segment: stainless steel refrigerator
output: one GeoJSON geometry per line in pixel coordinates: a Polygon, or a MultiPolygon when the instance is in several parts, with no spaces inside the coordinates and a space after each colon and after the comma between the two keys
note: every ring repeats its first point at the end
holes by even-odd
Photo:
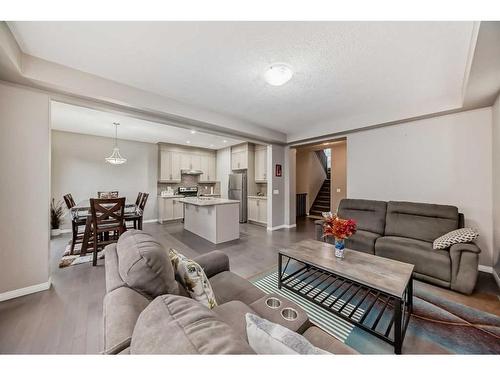
{"type": "Polygon", "coordinates": [[[240,200],[240,209],[239,222],[243,223],[247,222],[247,175],[245,171],[241,173],[237,173],[229,174],[228,199],[240,200]]]}

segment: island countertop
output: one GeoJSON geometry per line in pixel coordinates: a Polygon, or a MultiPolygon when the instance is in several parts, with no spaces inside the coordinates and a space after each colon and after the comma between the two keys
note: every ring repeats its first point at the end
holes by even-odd
{"type": "Polygon", "coordinates": [[[240,200],[233,200],[221,198],[209,197],[184,197],[186,198],[182,198],[176,199],[176,200],[185,204],[189,204],[199,206],[210,206],[219,205],[234,204],[238,204],[240,200]]]}

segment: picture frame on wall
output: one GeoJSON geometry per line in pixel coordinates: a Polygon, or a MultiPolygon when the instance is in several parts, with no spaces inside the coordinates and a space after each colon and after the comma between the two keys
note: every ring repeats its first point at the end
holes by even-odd
{"type": "Polygon", "coordinates": [[[278,177],[282,177],[282,165],[280,164],[276,164],[275,169],[275,176],[278,177]]]}

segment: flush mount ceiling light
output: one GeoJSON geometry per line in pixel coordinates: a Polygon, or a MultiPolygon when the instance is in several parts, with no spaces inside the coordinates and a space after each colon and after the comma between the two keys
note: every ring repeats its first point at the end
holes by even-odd
{"type": "Polygon", "coordinates": [[[276,86],[280,86],[288,82],[292,78],[293,74],[291,67],[286,64],[281,63],[277,63],[271,65],[266,71],[264,77],[266,81],[271,85],[276,86]]]}
{"type": "Polygon", "coordinates": [[[126,163],[127,159],[121,156],[119,150],[117,142],[117,128],[119,124],[120,123],[114,122],[113,124],[115,127],[115,141],[113,151],[111,155],[109,157],[105,158],[106,162],[107,162],[114,165],[118,165],[126,163]]]}

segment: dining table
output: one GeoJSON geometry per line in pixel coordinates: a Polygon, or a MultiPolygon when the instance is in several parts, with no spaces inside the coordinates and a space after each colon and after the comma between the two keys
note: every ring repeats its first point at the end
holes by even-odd
{"type": "MultiPolygon", "coordinates": [[[[70,213],[72,220],[81,220],[85,219],[85,229],[81,247],[80,256],[85,256],[89,247],[91,232],[92,217],[91,210],[90,199],[84,199],[76,205],[70,209],[70,213]]],[[[134,202],[126,201],[124,210],[124,214],[125,218],[129,215],[142,215],[141,209],[134,202]]]]}

